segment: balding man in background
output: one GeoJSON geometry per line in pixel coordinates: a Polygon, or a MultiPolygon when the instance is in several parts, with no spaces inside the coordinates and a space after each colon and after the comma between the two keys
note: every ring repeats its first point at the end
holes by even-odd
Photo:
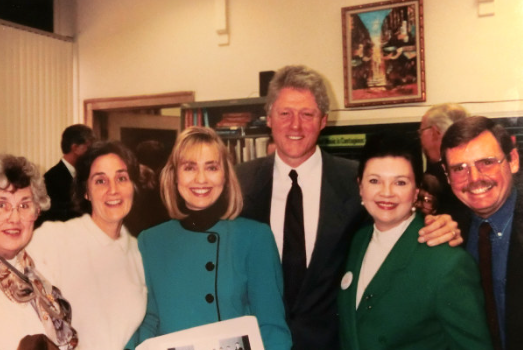
{"type": "Polygon", "coordinates": [[[423,115],[420,127],[418,131],[420,137],[421,145],[427,161],[426,173],[435,176],[439,182],[441,189],[437,200],[440,204],[437,209],[436,214],[449,214],[458,224],[459,228],[463,231],[468,229],[469,218],[468,211],[465,205],[455,197],[451,189],[441,163],[441,159],[440,148],[443,137],[447,129],[454,123],[465,118],[470,116],[469,112],[463,107],[456,103],[444,103],[435,105],[432,107],[423,115]]]}

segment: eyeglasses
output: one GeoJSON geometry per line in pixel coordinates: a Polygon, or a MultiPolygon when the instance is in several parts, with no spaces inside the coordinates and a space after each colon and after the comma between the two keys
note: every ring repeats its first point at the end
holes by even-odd
{"type": "Polygon", "coordinates": [[[451,182],[457,183],[466,181],[470,172],[470,168],[473,166],[481,173],[486,175],[491,174],[498,170],[498,166],[507,158],[503,157],[500,161],[495,157],[490,157],[481,159],[474,161],[471,165],[464,163],[448,166],[448,175],[451,182]]]}
{"type": "Polygon", "coordinates": [[[17,210],[21,220],[26,221],[34,221],[38,216],[38,210],[36,204],[32,201],[28,201],[17,204],[19,205],[14,206],[9,202],[4,201],[0,201],[0,220],[5,220],[9,218],[12,214],[13,210],[17,210]]]}

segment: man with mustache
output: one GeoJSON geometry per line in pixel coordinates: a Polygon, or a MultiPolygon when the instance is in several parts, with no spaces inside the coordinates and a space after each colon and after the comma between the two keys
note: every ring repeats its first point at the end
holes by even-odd
{"type": "Polygon", "coordinates": [[[463,231],[468,230],[468,225],[469,219],[466,206],[456,198],[447,182],[446,176],[441,165],[441,156],[440,151],[442,138],[448,128],[455,122],[470,116],[469,112],[462,106],[456,103],[441,103],[433,106],[426,111],[422,118],[418,132],[422,149],[427,161],[426,168],[426,173],[435,176],[440,183],[441,189],[437,199],[439,205],[436,211],[437,214],[449,214],[458,224],[459,228],[463,231]]]}
{"type": "Polygon", "coordinates": [[[454,123],[444,135],[441,147],[442,160],[453,192],[472,212],[469,232],[463,232],[466,248],[479,263],[482,274],[482,282],[485,293],[486,308],[489,325],[495,349],[520,349],[523,342],[523,182],[517,174],[519,170],[519,155],[513,139],[502,126],[485,117],[470,117],[454,123]]]}

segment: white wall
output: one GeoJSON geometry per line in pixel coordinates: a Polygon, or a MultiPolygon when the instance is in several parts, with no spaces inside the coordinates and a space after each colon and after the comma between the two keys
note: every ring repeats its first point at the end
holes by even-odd
{"type": "Polygon", "coordinates": [[[194,90],[198,101],[258,96],[258,71],[275,70],[287,64],[305,64],[321,72],[328,79],[332,90],[331,123],[344,124],[417,120],[430,105],[445,102],[477,102],[465,105],[472,113],[494,116],[523,115],[523,17],[523,2],[519,0],[495,0],[495,16],[479,17],[477,0],[424,0],[427,102],[408,106],[398,105],[383,109],[345,110],[343,106],[343,85],[341,7],[373,2],[366,0],[229,0],[230,45],[219,47],[215,27],[214,0],[77,0],[78,16],[79,100],[77,114],[82,117],[83,99],[149,94],[186,90],[194,90]]]}

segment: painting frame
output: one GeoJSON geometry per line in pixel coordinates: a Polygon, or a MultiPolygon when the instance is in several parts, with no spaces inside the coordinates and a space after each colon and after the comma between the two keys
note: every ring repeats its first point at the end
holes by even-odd
{"type": "Polygon", "coordinates": [[[426,102],[426,93],[424,47],[423,0],[391,0],[373,3],[341,8],[342,20],[344,87],[345,108],[387,105],[420,102],[426,102]],[[379,50],[374,49],[379,46],[379,50]]]}

